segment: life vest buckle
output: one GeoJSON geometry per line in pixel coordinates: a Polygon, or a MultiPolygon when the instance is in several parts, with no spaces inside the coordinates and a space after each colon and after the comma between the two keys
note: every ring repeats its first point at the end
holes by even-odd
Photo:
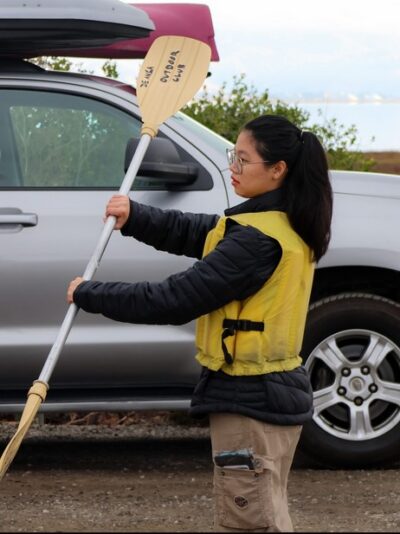
{"type": "Polygon", "coordinates": [[[225,338],[234,335],[236,330],[245,331],[257,331],[261,332],[264,331],[264,323],[243,319],[237,319],[237,320],[225,318],[223,322],[222,343],[222,348],[224,356],[225,362],[230,366],[233,362],[233,356],[229,352],[226,346],[225,342],[225,338]]]}

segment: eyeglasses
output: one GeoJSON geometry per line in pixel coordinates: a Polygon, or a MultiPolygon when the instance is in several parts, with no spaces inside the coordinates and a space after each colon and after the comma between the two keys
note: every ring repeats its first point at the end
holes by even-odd
{"type": "Polygon", "coordinates": [[[243,166],[251,164],[270,163],[270,161],[264,160],[255,162],[251,162],[243,161],[243,159],[238,156],[237,155],[235,149],[226,149],[227,158],[229,166],[234,168],[237,174],[242,174],[243,170],[243,166]]]}

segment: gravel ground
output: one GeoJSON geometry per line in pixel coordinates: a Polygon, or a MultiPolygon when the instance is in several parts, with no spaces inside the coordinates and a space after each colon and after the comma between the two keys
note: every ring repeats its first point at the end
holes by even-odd
{"type": "MultiPolygon", "coordinates": [[[[213,499],[211,479],[212,473],[208,427],[171,424],[155,420],[126,426],[34,424],[0,486],[0,532],[212,532],[213,499]]],[[[296,530],[306,532],[400,532],[400,515],[399,466],[380,470],[321,470],[298,453],[289,482],[289,497],[291,514],[296,530]]],[[[0,423],[0,451],[15,431],[15,423],[0,423]]]]}

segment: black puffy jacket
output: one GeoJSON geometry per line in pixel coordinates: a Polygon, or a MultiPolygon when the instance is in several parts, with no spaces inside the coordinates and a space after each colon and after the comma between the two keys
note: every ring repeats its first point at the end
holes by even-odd
{"type": "MultiPolygon", "coordinates": [[[[187,270],[174,274],[160,282],[140,282],[136,283],[87,281],[79,285],[74,294],[74,302],[87,312],[98,313],[117,321],[148,324],[183,324],[221,307],[233,300],[244,300],[259,290],[276,268],[281,258],[281,249],[278,243],[254,228],[242,226],[232,220],[227,222],[225,237],[210,254],[202,258],[203,247],[207,234],[218,223],[218,215],[183,213],[176,210],[161,210],[131,201],[131,216],[121,231],[123,235],[133,237],[159,250],[200,259],[187,270]]],[[[204,369],[199,383],[193,395],[191,413],[195,415],[224,411],[240,413],[275,424],[301,424],[312,415],[312,394],[307,374],[302,367],[293,371],[252,377],[231,377],[221,372],[214,373],[204,369]]],[[[284,210],[282,190],[276,190],[246,201],[225,211],[225,215],[273,210],[284,210]]]]}

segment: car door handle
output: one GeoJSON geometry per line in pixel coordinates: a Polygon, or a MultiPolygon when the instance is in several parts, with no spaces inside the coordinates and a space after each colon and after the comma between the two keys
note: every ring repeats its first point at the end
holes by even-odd
{"type": "Polygon", "coordinates": [[[0,226],[20,225],[24,227],[29,227],[36,226],[38,222],[38,218],[37,214],[33,213],[24,213],[17,208],[0,208],[0,226]]]}

